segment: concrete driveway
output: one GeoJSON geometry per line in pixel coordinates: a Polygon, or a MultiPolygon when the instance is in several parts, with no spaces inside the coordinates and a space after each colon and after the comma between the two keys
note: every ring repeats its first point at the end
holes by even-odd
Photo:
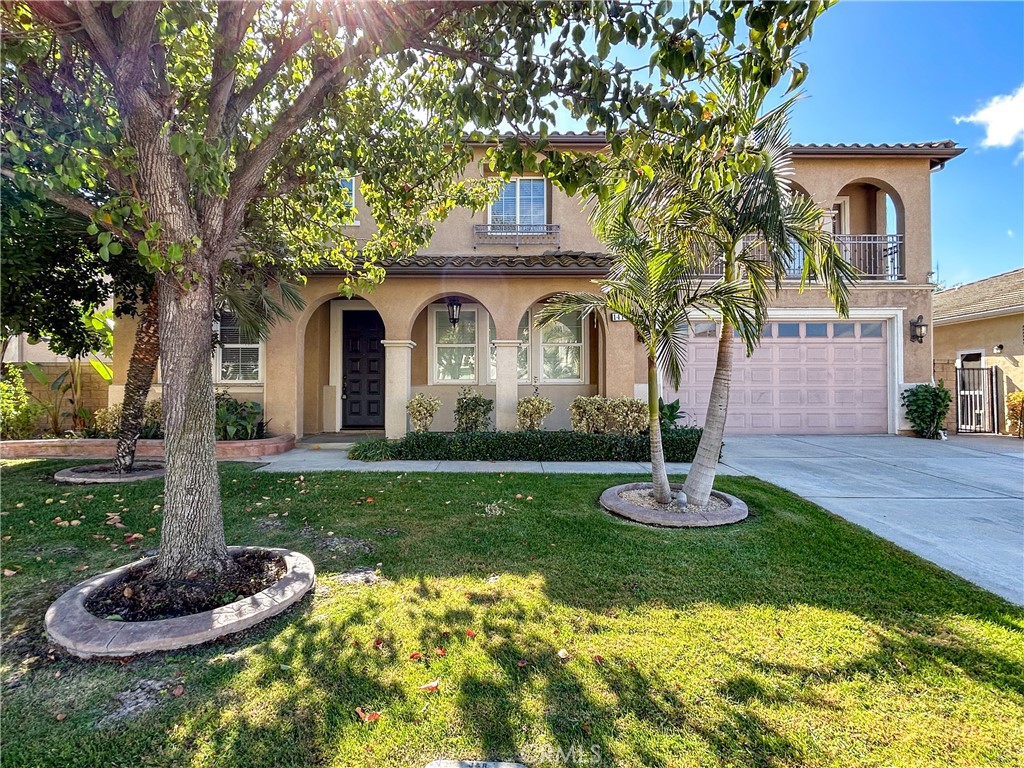
{"type": "Polygon", "coordinates": [[[987,436],[960,436],[943,442],[892,436],[738,436],[727,438],[722,463],[738,474],[749,474],[788,489],[934,563],[1019,605],[1024,605],[1024,441],[987,436]]]}

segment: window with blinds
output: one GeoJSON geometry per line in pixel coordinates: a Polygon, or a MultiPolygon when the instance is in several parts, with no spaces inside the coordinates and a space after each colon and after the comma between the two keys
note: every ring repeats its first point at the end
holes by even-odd
{"type": "Polygon", "coordinates": [[[236,318],[226,311],[221,318],[218,329],[218,338],[216,374],[219,382],[262,382],[262,351],[259,338],[243,331],[239,326],[236,318]]]}

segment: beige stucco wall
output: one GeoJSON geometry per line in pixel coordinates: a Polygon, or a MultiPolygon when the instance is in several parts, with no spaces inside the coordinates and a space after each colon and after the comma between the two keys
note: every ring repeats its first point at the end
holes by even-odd
{"type": "MultiPolygon", "coordinates": [[[[937,378],[943,371],[949,378],[945,383],[948,388],[955,390],[955,382],[950,374],[960,352],[983,351],[983,366],[998,368],[1000,372],[999,385],[1001,398],[1011,392],[1024,390],[1024,312],[995,317],[952,323],[935,324],[933,335],[935,369],[937,378]],[[998,345],[1003,345],[1002,353],[994,353],[992,349],[998,345]]],[[[1000,425],[1005,429],[1005,413],[1000,419],[1000,425]]]]}

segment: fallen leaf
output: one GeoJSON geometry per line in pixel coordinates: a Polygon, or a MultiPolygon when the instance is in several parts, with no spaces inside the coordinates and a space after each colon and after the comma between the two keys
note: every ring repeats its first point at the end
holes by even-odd
{"type": "Polygon", "coordinates": [[[88,570],[89,566],[87,565],[82,565],[75,567],[73,570],[76,572],[81,572],[87,570],[88,570]]]}
{"type": "Polygon", "coordinates": [[[422,654],[417,651],[410,654],[409,658],[414,661],[419,660],[422,658],[422,654]]]}
{"type": "Polygon", "coordinates": [[[418,687],[418,689],[427,692],[437,692],[439,685],[439,678],[418,687]]]}
{"type": "Polygon", "coordinates": [[[385,644],[385,640],[379,637],[374,640],[374,649],[380,650],[384,648],[385,644]]]}
{"type": "Polygon", "coordinates": [[[171,692],[172,696],[176,697],[180,697],[184,694],[185,690],[184,686],[179,684],[171,692]]]}
{"type": "Polygon", "coordinates": [[[599,654],[594,654],[593,660],[597,665],[601,666],[605,664],[605,659],[599,654]]]}
{"type": "Polygon", "coordinates": [[[523,659],[521,659],[517,661],[517,667],[522,668],[526,667],[528,664],[527,660],[523,659]]]}
{"type": "Polygon", "coordinates": [[[374,497],[367,497],[366,500],[367,503],[372,503],[375,501],[374,497]]]}
{"type": "Polygon", "coordinates": [[[568,651],[564,648],[563,648],[558,651],[557,655],[560,660],[565,661],[569,659],[569,655],[568,651]]]}
{"type": "Polygon", "coordinates": [[[55,718],[58,722],[62,722],[67,718],[67,714],[63,712],[56,714],[55,718]]]}
{"type": "Polygon", "coordinates": [[[3,576],[7,577],[11,577],[17,575],[17,571],[5,568],[3,571],[3,576]]]}
{"type": "Polygon", "coordinates": [[[123,596],[130,599],[134,595],[134,591],[130,586],[126,586],[123,591],[123,596]]]}
{"type": "Polygon", "coordinates": [[[445,648],[441,647],[437,647],[435,650],[436,655],[441,656],[446,656],[447,652],[445,648]]]}
{"type": "Polygon", "coordinates": [[[477,634],[474,630],[470,629],[467,629],[465,633],[467,637],[472,638],[476,638],[477,634]]]}
{"type": "Polygon", "coordinates": [[[11,535],[6,535],[0,538],[2,541],[6,542],[11,540],[11,535]]]}
{"type": "Polygon", "coordinates": [[[291,666],[286,664],[279,664],[279,669],[283,671],[287,671],[291,669],[291,666]]]}
{"type": "Polygon", "coordinates": [[[380,713],[376,711],[364,712],[361,707],[357,707],[355,711],[362,722],[372,722],[380,719],[380,713]]]}

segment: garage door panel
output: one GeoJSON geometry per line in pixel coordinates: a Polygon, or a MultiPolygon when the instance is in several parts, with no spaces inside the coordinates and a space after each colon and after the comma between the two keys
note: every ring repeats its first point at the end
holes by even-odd
{"type": "MultiPolygon", "coordinates": [[[[800,327],[800,336],[767,337],[748,359],[741,344],[734,345],[734,371],[726,433],[806,433],[885,433],[888,428],[888,343],[884,336],[870,336],[878,330],[875,323],[867,320],[868,329],[863,336],[858,322],[856,335],[849,335],[847,324],[842,324],[842,336],[833,339],[834,328],[828,323],[829,338],[807,337],[807,322],[786,321],[790,332],[794,324],[800,327]]],[[[688,361],[679,391],[666,388],[666,400],[679,399],[682,409],[697,423],[704,423],[717,351],[717,337],[690,338],[688,361]]],[[[812,321],[812,332],[820,332],[821,321],[812,321]]]]}

